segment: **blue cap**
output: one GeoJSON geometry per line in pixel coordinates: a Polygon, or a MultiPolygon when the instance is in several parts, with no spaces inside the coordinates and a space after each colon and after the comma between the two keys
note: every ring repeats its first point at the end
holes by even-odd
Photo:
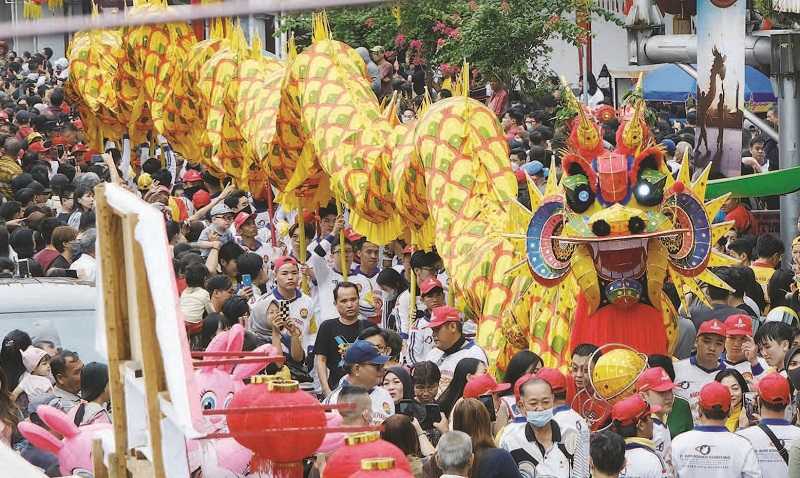
{"type": "Polygon", "coordinates": [[[548,177],[549,169],[544,167],[540,161],[534,160],[521,165],[526,173],[530,176],[535,176],[540,174],[544,176],[544,177],[548,177]]]}
{"type": "Polygon", "coordinates": [[[350,345],[344,355],[344,361],[348,364],[355,364],[366,363],[379,365],[383,365],[389,360],[389,356],[381,354],[375,345],[366,340],[357,340],[352,344],[350,345]]]}
{"type": "Polygon", "coordinates": [[[669,154],[674,154],[676,147],[675,142],[669,139],[662,139],[661,144],[664,148],[669,154]]]}

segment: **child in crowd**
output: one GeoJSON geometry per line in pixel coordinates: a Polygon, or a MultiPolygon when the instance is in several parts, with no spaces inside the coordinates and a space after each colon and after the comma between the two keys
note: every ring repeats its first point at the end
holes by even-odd
{"type": "Polygon", "coordinates": [[[24,392],[27,396],[29,401],[32,401],[38,397],[52,393],[53,387],[50,377],[51,376],[50,365],[50,356],[43,350],[36,347],[30,346],[21,352],[23,363],[26,369],[17,387],[11,394],[14,400],[24,392]]]}

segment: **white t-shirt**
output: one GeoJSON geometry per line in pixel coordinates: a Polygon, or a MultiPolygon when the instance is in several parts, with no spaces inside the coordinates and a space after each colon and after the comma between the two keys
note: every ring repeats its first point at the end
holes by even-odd
{"type": "Polygon", "coordinates": [[[766,373],[769,368],[769,366],[763,358],[759,357],[758,359],[758,363],[755,367],[751,365],[749,361],[745,360],[741,362],[735,363],[731,362],[726,359],[724,362],[727,368],[732,368],[737,370],[743,375],[745,379],[749,380],[753,378],[758,378],[766,373]]]}
{"type": "Polygon", "coordinates": [[[625,454],[626,462],[625,467],[620,474],[620,478],[665,478],[670,476],[667,472],[666,468],[661,458],[653,447],[652,441],[644,439],[629,439],[626,439],[626,450],[625,454]]]}
{"type": "Polygon", "coordinates": [[[96,282],[97,263],[95,258],[88,254],[81,254],[81,256],[74,262],[70,265],[70,270],[75,270],[77,273],[78,279],[92,282],[96,282]]]}
{"type": "Polygon", "coordinates": [[[660,420],[654,416],[652,417],[653,425],[653,444],[656,452],[662,460],[667,470],[668,475],[672,476],[674,472],[671,460],[671,436],[669,428],[660,420]]]}
{"type": "MultiPolygon", "coordinates": [[[[784,461],[770,439],[759,426],[751,426],[736,433],[748,439],[755,450],[757,460],[765,477],[783,477],[788,476],[788,466],[784,461]]],[[[763,419],[760,421],[768,426],[768,427],[783,444],[784,448],[788,451],[791,447],[794,441],[800,438],[800,427],[795,426],[784,420],[768,419],[763,419]]]]}
{"type": "Polygon", "coordinates": [[[374,323],[379,323],[383,320],[382,299],[382,290],[377,282],[377,277],[380,271],[379,267],[370,277],[360,270],[360,265],[353,270],[352,276],[348,279],[359,287],[360,303],[360,310],[365,319],[369,320],[374,323]]]}
{"type": "Polygon", "coordinates": [[[268,334],[272,324],[267,324],[267,307],[274,301],[287,307],[288,317],[301,332],[303,349],[309,354],[315,342],[318,326],[314,313],[314,304],[310,297],[302,293],[299,289],[295,291],[295,296],[292,300],[284,298],[275,288],[270,293],[260,296],[251,306],[251,313],[250,330],[265,339],[272,339],[268,334]]]}
{"type": "Polygon", "coordinates": [[[752,445],[746,438],[730,432],[723,426],[705,426],[699,425],[692,430],[683,433],[675,437],[672,442],[672,461],[677,478],[762,478],[762,472],[752,445]]]}
{"type": "Polygon", "coordinates": [[[435,348],[432,329],[426,327],[430,323],[430,319],[427,314],[423,312],[425,308],[421,301],[418,300],[417,305],[423,309],[418,309],[417,319],[408,325],[408,340],[406,350],[406,363],[414,364],[426,360],[429,355],[435,348]]]}
{"type": "Polygon", "coordinates": [[[476,358],[488,366],[488,360],[484,351],[473,340],[466,340],[459,349],[449,354],[445,354],[445,352],[438,348],[432,348],[427,354],[425,360],[435,363],[439,368],[441,373],[440,392],[446,389],[452,379],[455,367],[462,358],[476,358]]]}
{"type": "Polygon", "coordinates": [[[674,393],[688,402],[691,408],[694,421],[697,425],[699,416],[698,405],[699,395],[702,387],[707,384],[714,381],[714,378],[718,372],[727,368],[722,361],[715,370],[706,370],[698,366],[696,362],[695,355],[686,359],[679,361],[674,364],[676,388],[674,393]]]}
{"type": "MultiPolygon", "coordinates": [[[[380,424],[388,417],[395,414],[395,408],[393,400],[389,392],[381,387],[374,387],[369,393],[372,404],[372,420],[373,424],[380,424]]],[[[343,387],[348,384],[346,375],[342,380],[339,385],[323,402],[325,404],[337,404],[339,395],[343,387]]]]}
{"type": "Polygon", "coordinates": [[[590,475],[589,460],[590,446],[590,428],[585,419],[567,405],[562,405],[554,408],[554,415],[553,419],[557,422],[560,428],[563,441],[568,451],[574,455],[573,462],[573,471],[571,476],[574,478],[588,478],[590,475]]]}
{"type": "Polygon", "coordinates": [[[509,452],[519,468],[522,477],[529,478],[537,477],[558,478],[571,478],[575,476],[571,473],[570,459],[564,451],[565,446],[561,441],[561,433],[558,423],[554,420],[550,422],[553,429],[553,445],[542,453],[540,446],[536,441],[532,428],[526,423],[511,423],[506,426],[499,442],[499,447],[509,452]]]}

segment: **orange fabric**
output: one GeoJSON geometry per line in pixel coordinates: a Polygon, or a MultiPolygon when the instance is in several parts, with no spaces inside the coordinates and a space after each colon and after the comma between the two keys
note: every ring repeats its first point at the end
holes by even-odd
{"type": "Polygon", "coordinates": [[[745,206],[740,203],[736,207],[726,214],[725,219],[727,221],[734,220],[734,227],[739,234],[748,233],[757,233],[757,222],[755,218],[749,210],[745,206]]]}

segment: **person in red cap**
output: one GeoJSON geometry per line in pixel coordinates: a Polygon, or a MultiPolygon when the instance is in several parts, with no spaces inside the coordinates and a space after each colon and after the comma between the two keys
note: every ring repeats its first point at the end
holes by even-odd
{"type": "Polygon", "coordinates": [[[675,363],[675,382],[677,386],[675,393],[689,403],[692,409],[695,422],[696,424],[698,419],[697,402],[700,390],[703,386],[714,380],[715,375],[726,367],[721,358],[725,346],[726,328],[724,324],[717,320],[710,320],[701,324],[695,342],[697,352],[693,356],[675,363]]]}
{"type": "Polygon", "coordinates": [[[431,311],[436,308],[445,305],[445,300],[443,287],[441,282],[434,277],[430,277],[419,284],[419,290],[422,300],[422,304],[418,303],[418,318],[414,323],[410,324],[407,350],[409,363],[416,363],[425,360],[429,353],[434,347],[433,334],[431,329],[427,327],[431,320],[431,311]]]}
{"type": "Polygon", "coordinates": [[[800,428],[790,423],[785,419],[786,409],[791,402],[791,391],[788,379],[776,372],[772,372],[762,377],[758,383],[758,400],[760,415],[759,424],[736,432],[748,439],[756,451],[756,455],[765,477],[780,476],[789,476],[788,459],[788,449],[795,443],[800,443],[800,428]]]}
{"type": "Polygon", "coordinates": [[[432,319],[425,327],[431,329],[435,347],[428,352],[426,360],[436,363],[440,369],[442,377],[439,389],[444,390],[449,384],[456,366],[462,358],[476,358],[488,366],[488,359],[483,349],[472,340],[468,340],[463,336],[462,321],[459,311],[450,306],[441,306],[432,310],[432,319]]]}
{"type": "Polygon", "coordinates": [[[698,404],[700,425],[691,430],[674,437],[672,444],[672,461],[677,478],[691,477],[710,478],[758,478],[771,475],[763,475],[751,443],[743,437],[728,431],[725,424],[731,405],[731,394],[727,387],[716,381],[712,381],[702,387],[698,395],[698,404]]]}
{"type": "Polygon", "coordinates": [[[564,437],[568,437],[569,442],[576,443],[573,460],[576,476],[589,476],[590,428],[585,419],[567,404],[567,378],[559,370],[551,368],[541,368],[534,376],[548,382],[553,390],[554,399],[553,418],[558,424],[564,437]]]}
{"type": "Polygon", "coordinates": [[[627,477],[646,477],[659,478],[667,475],[667,468],[660,455],[656,450],[653,440],[653,422],[650,415],[654,411],[650,406],[639,394],[635,394],[614,404],[611,413],[612,420],[611,429],[623,437],[626,443],[626,467],[621,475],[627,477]]]}
{"type": "Polygon", "coordinates": [[[748,314],[735,314],[728,317],[724,322],[726,329],[725,352],[723,360],[726,367],[736,369],[748,380],[763,375],[768,367],[767,363],[758,356],[758,348],[753,339],[753,329],[752,324],[753,320],[748,314]]]}
{"type": "Polygon", "coordinates": [[[653,430],[653,441],[656,452],[660,455],[667,467],[668,471],[672,472],[671,457],[671,436],[670,431],[666,423],[669,415],[672,410],[675,398],[674,393],[675,386],[666,370],[661,367],[652,367],[644,371],[637,380],[636,384],[637,390],[642,397],[650,406],[652,412],[653,430]]]}
{"type": "Polygon", "coordinates": [[[253,252],[270,261],[274,257],[280,257],[276,253],[277,251],[269,244],[258,240],[259,230],[256,224],[256,215],[243,210],[235,216],[233,223],[236,232],[235,241],[247,252],[253,252]]]}
{"type": "Polygon", "coordinates": [[[265,340],[271,339],[272,329],[275,325],[268,318],[268,307],[275,301],[279,307],[279,318],[282,327],[291,330],[287,323],[291,322],[301,334],[301,339],[304,352],[309,356],[312,352],[317,333],[317,325],[314,313],[315,307],[314,300],[300,290],[298,262],[293,258],[288,256],[280,256],[274,262],[275,286],[269,294],[265,294],[258,298],[251,306],[251,320],[249,326],[250,330],[265,340]]]}

